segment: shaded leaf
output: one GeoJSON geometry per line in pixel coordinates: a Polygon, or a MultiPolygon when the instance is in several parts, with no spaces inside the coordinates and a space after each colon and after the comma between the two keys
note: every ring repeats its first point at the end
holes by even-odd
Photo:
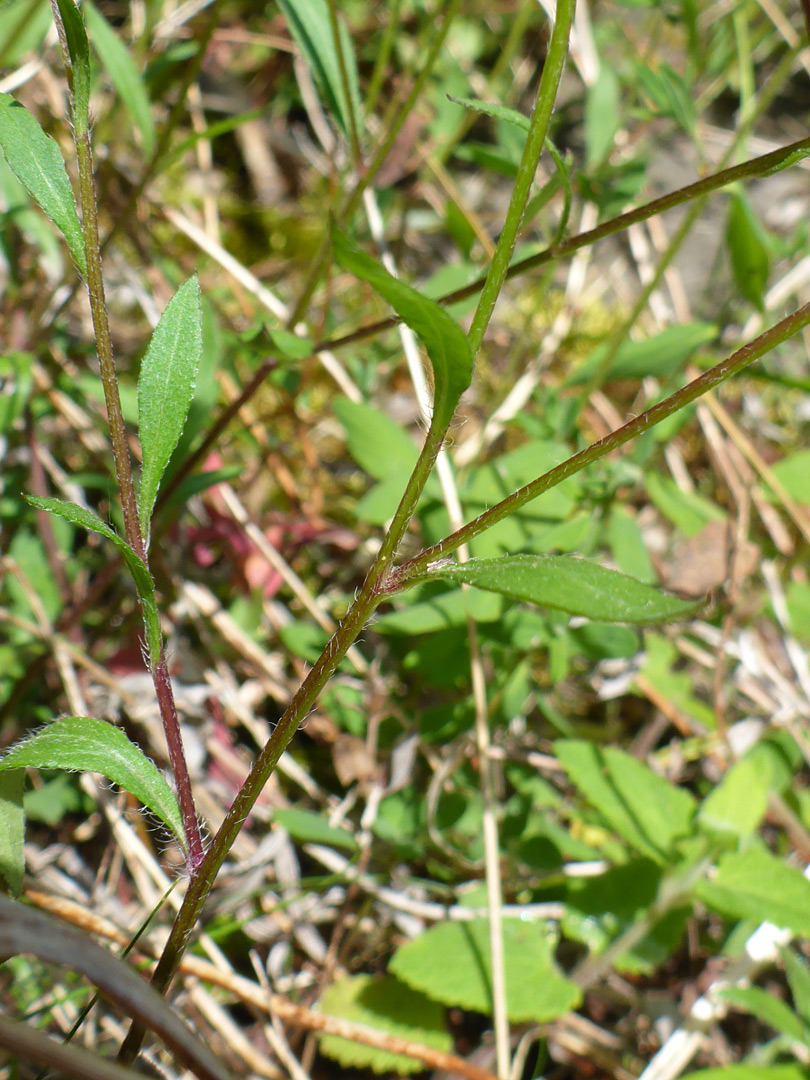
{"type": "Polygon", "coordinates": [[[331,826],[324,814],[297,808],[276,809],[273,814],[274,820],[284,827],[293,838],[304,843],[312,843],[352,850],[356,850],[358,846],[355,836],[346,829],[331,826]]]}
{"type": "Polygon", "coordinates": [[[206,1046],[177,1016],[165,999],[123,961],[93,941],[89,935],[60,920],[0,895],[0,956],[31,954],[44,961],[61,965],[81,973],[128,1016],[156,1033],[179,1061],[203,1080],[231,1080],[231,1075],[206,1046]]]}
{"type": "Polygon", "coordinates": [[[770,271],[770,260],[762,227],[748,198],[741,189],[732,191],[726,230],[726,240],[735,281],[741,294],[760,311],[764,310],[764,297],[770,271]]]}
{"type": "Polygon", "coordinates": [[[82,274],[86,274],[86,266],[83,234],[76,210],[73,194],[59,147],[53,139],[44,132],[35,118],[21,105],[8,95],[0,94],[0,144],[8,165],[41,209],[63,234],[82,274]]]}
{"type": "Polygon", "coordinates": [[[322,98],[346,135],[351,131],[351,112],[358,118],[360,114],[360,95],[356,62],[351,38],[342,22],[339,23],[340,46],[348,80],[349,98],[347,98],[327,3],[323,0],[279,0],[279,6],[284,14],[289,30],[312,72],[322,98]]]}
{"type": "Polygon", "coordinates": [[[781,954],[786,974],[793,998],[795,1010],[806,1023],[810,1023],[810,968],[804,958],[791,949],[784,949],[781,954]]]}
{"type": "Polygon", "coordinates": [[[143,462],[139,499],[139,518],[142,535],[148,539],[151,516],[162,476],[182,433],[191,403],[202,352],[202,311],[199,284],[195,274],[181,287],[167,305],[152,335],[148,349],[142,361],[138,385],[139,432],[143,462]]]}
{"type": "Polygon", "coordinates": [[[731,1005],[751,1014],[764,1023],[792,1039],[801,1042],[807,1042],[808,1030],[802,1021],[785,1002],[758,987],[730,986],[719,988],[717,996],[731,1005]]]}
{"type": "Polygon", "coordinates": [[[492,559],[473,559],[465,563],[434,567],[426,577],[467,584],[498,593],[517,601],[523,601],[605,622],[650,623],[689,616],[700,604],[687,601],[594,563],[568,555],[516,555],[492,559]]]}
{"type": "MultiPolygon", "coordinates": [[[[492,1015],[491,967],[488,919],[476,919],[471,921],[440,923],[398,949],[389,966],[391,971],[409,985],[450,1006],[457,1006],[492,1015]]],[[[581,993],[576,984],[563,976],[556,965],[546,929],[543,924],[507,919],[503,922],[504,957],[507,989],[507,1012],[510,1020],[517,1023],[527,1021],[544,1022],[564,1014],[581,1002],[581,993]]]]}
{"type": "MultiPolygon", "coordinates": [[[[378,978],[363,974],[339,979],[323,994],[319,1010],[328,1015],[375,1028],[393,1037],[406,1039],[447,1052],[452,1049],[452,1040],[445,1028],[444,1011],[441,1005],[390,976],[378,978]]],[[[424,1063],[414,1058],[369,1046],[331,1034],[320,1036],[319,1044],[321,1052],[345,1068],[369,1068],[377,1073],[390,1072],[401,1074],[425,1070],[424,1063]]]]}
{"type": "Polygon", "coordinates": [[[56,499],[25,496],[27,502],[36,507],[56,514],[91,531],[97,532],[111,540],[119,550],[134,580],[141,603],[146,633],[148,651],[150,663],[154,664],[159,661],[161,649],[161,632],[152,579],[147,567],[125,540],[95,514],[75,504],[56,499]]]}
{"type": "Polygon", "coordinates": [[[155,765],[121,730],[106,722],[94,718],[77,716],[55,720],[29,738],[6,751],[0,759],[0,771],[36,768],[99,773],[133,795],[160,819],[185,846],[185,842],[181,816],[175,795],[155,765]]]}
{"type": "Polygon", "coordinates": [[[696,895],[708,906],[724,915],[772,922],[779,927],[810,937],[810,883],[799,870],[782,862],[763,847],[757,845],[742,852],[729,854],[721,860],[713,878],[696,883],[696,895]]]}
{"type": "Polygon", "coordinates": [[[710,1068],[696,1071],[685,1075],[683,1080],[807,1080],[807,1073],[799,1064],[763,1066],[740,1064],[736,1064],[715,1068],[710,1068]]]}
{"type": "Polygon", "coordinates": [[[10,892],[16,896],[21,892],[24,875],[24,821],[23,800],[24,770],[19,769],[0,774],[0,876],[6,883],[10,892]]]}
{"type": "Polygon", "coordinates": [[[578,740],[557,740],[554,747],[556,756],[583,797],[596,808],[614,830],[636,850],[660,863],[668,859],[677,840],[691,833],[696,804],[690,793],[669,783],[631,755],[614,748],[600,748],[589,742],[578,740]]]}
{"type": "MultiPolygon", "coordinates": [[[[150,101],[140,73],[129,51],[113,28],[89,0],[84,0],[82,8],[94,47],[106,70],[115,88],[141,134],[144,153],[151,154],[154,147],[155,133],[150,101]]],[[[62,0],[68,3],[72,0],[62,0]]]]}
{"type": "Polygon", "coordinates": [[[439,305],[423,296],[407,284],[395,278],[369,256],[353,247],[340,231],[334,230],[333,241],[336,258],[342,268],[368,283],[393,307],[397,314],[422,340],[432,365],[434,381],[434,423],[443,428],[449,423],[461,396],[470,384],[472,373],[472,357],[466,336],[449,315],[439,305]]]}
{"type": "Polygon", "coordinates": [[[598,166],[608,155],[613,145],[613,141],[620,124],[619,102],[620,98],[619,81],[611,67],[605,63],[601,63],[596,81],[587,90],[585,105],[585,128],[586,160],[588,168],[598,166]]]}
{"type": "MultiPolygon", "coordinates": [[[[642,341],[626,341],[619,349],[603,377],[606,381],[624,379],[640,379],[651,375],[666,376],[680,369],[695,350],[717,338],[718,328],[714,323],[693,322],[671,326],[642,341]]],[[[588,356],[580,367],[566,381],[565,386],[575,386],[586,382],[600,369],[609,347],[606,343],[596,347],[588,356]]]]}

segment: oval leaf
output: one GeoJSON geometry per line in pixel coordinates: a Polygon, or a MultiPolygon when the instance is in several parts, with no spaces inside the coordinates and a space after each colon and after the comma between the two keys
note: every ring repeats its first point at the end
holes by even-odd
{"type": "Polygon", "coordinates": [[[160,658],[162,638],[153,582],[147,567],[126,541],[96,515],[78,505],[57,499],[25,496],[27,502],[36,508],[55,513],[69,521],[105,536],[115,544],[125,561],[133,577],[141,603],[146,633],[148,654],[151,664],[156,664],[160,658]]]}
{"type": "Polygon", "coordinates": [[[44,132],[35,118],[20,104],[8,95],[0,94],[0,144],[9,167],[50,220],[60,229],[82,274],[86,274],[86,266],[83,235],[75,206],[73,194],[59,147],[53,139],[44,132]]]}
{"type": "Polygon", "coordinates": [[[518,555],[494,559],[473,559],[463,564],[450,564],[436,568],[425,577],[464,583],[501,594],[518,601],[524,601],[605,622],[651,623],[688,616],[696,610],[700,602],[687,601],[592,562],[566,555],[518,555]]]}
{"type": "Polygon", "coordinates": [[[70,771],[99,773],[133,795],[160,818],[185,847],[184,831],[178,803],[171,789],[153,762],[119,729],[104,721],[92,718],[76,716],[56,720],[31,737],[8,750],[0,759],[0,771],[28,768],[55,768],[70,771]]]}
{"type": "Polygon", "coordinates": [[[148,538],[150,521],[161,478],[181,435],[189,411],[202,352],[202,313],[199,284],[195,274],[179,289],[166,307],[153,333],[149,346],[142,362],[138,387],[139,433],[142,451],[143,465],[139,501],[139,518],[143,537],[148,538]]]}
{"type": "Polygon", "coordinates": [[[390,274],[372,258],[353,247],[343,233],[334,230],[333,240],[336,259],[341,267],[372,286],[397,314],[422,340],[431,363],[434,380],[434,424],[442,428],[449,424],[461,396],[470,384],[472,373],[472,356],[466,336],[450,316],[437,304],[390,274]]]}
{"type": "MultiPolygon", "coordinates": [[[[462,922],[449,921],[438,924],[398,949],[389,966],[389,970],[408,985],[449,1006],[458,1006],[489,1015],[493,1011],[489,933],[489,922],[486,918],[462,922]]],[[[555,1018],[578,1006],[582,998],[579,987],[561,973],[555,962],[545,925],[537,922],[529,923],[507,918],[502,923],[508,1018],[517,1023],[528,1021],[544,1022],[555,1018]]]]}
{"type": "Polygon", "coordinates": [[[123,961],[98,944],[86,933],[60,920],[0,895],[0,956],[31,954],[47,962],[63,965],[71,970],[80,972],[96,986],[102,995],[119,1007],[124,1014],[157,1033],[176,1058],[202,1080],[231,1080],[231,1074],[215,1057],[205,1043],[185,1025],[161,995],[123,961]]]}

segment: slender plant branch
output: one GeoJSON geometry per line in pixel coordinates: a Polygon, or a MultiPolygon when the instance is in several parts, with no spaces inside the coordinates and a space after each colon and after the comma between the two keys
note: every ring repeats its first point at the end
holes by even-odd
{"type": "Polygon", "coordinates": [[[328,0],[328,10],[333,39],[333,45],[337,56],[345,106],[349,122],[349,134],[355,167],[360,165],[362,153],[354,98],[351,92],[351,86],[346,59],[344,51],[336,0],[328,0]]]}
{"type": "MultiPolygon", "coordinates": [[[[653,200],[582,233],[511,264],[505,278],[510,279],[571,255],[585,247],[625,230],[630,226],[677,207],[690,200],[717,190],[734,182],[765,177],[786,167],[794,156],[797,160],[810,154],[810,136],[778,149],[717,173],[653,200]]],[[[347,334],[319,342],[313,351],[330,350],[375,336],[397,324],[397,317],[390,317],[359,328],[347,334]]],[[[481,277],[467,285],[436,299],[439,304],[451,304],[473,295],[483,288],[486,278],[481,277]]]]}
{"type": "Polygon", "coordinates": [[[463,527],[400,566],[389,577],[388,588],[391,593],[398,592],[430,577],[430,564],[442,559],[567,478],[643,433],[738,373],[810,324],[810,303],[808,303],[673,394],[515,492],[463,527]]]}
{"type": "MultiPolygon", "coordinates": [[[[128,544],[147,566],[147,549],[140,528],[125,425],[121,405],[105,296],[91,140],[85,111],[75,107],[74,86],[75,78],[65,30],[56,0],[52,0],[52,8],[71,93],[80,193],[87,276],[87,286],[109,426],[114,463],[128,544]]],[[[161,650],[161,656],[151,672],[159,706],[183,822],[190,870],[195,873],[203,859],[203,848],[183,746],[181,733],[165,654],[161,650]]]]}

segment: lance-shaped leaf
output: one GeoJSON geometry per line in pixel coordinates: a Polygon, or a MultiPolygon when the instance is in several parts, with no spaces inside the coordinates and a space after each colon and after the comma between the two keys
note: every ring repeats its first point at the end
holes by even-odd
{"type": "Polygon", "coordinates": [[[102,995],[120,1008],[123,1013],[156,1033],[178,1060],[202,1080],[231,1080],[233,1074],[217,1060],[211,1050],[177,1015],[165,999],[126,963],[95,942],[88,934],[58,919],[6,897],[0,897],[0,956],[31,954],[46,962],[59,964],[82,974],[94,984],[102,995]]]}
{"type": "Polygon", "coordinates": [[[71,68],[73,114],[76,131],[80,134],[86,132],[88,124],[90,88],[90,62],[88,41],[81,15],[73,0],[57,0],[57,5],[64,28],[71,68]]]}
{"type": "Polygon", "coordinates": [[[67,520],[88,530],[99,533],[112,541],[119,550],[134,580],[141,603],[145,627],[149,659],[152,666],[160,660],[161,646],[161,632],[152,579],[147,567],[125,540],[95,514],[78,505],[57,499],[26,496],[26,500],[34,507],[57,514],[67,520]]]}
{"type": "Polygon", "coordinates": [[[199,284],[195,274],[181,287],[167,305],[153,333],[149,346],[142,362],[138,386],[139,433],[143,464],[139,500],[139,519],[143,537],[148,537],[150,520],[162,476],[182,433],[192,399],[202,351],[202,314],[199,284]]]}
{"type": "Polygon", "coordinates": [[[439,565],[418,580],[439,579],[466,584],[502,594],[514,600],[527,602],[604,622],[652,623],[689,616],[701,602],[687,601],[595,563],[572,556],[532,555],[516,555],[495,559],[474,559],[462,564],[439,565]]]}
{"type": "Polygon", "coordinates": [[[395,278],[369,256],[353,247],[343,234],[335,229],[333,239],[336,258],[342,268],[365,281],[387,301],[401,319],[419,336],[425,347],[433,370],[434,386],[433,423],[441,430],[449,424],[461,396],[470,384],[472,373],[472,356],[466,336],[444,309],[403,282],[395,278]]]}
{"type": "Polygon", "coordinates": [[[338,19],[339,45],[335,38],[328,6],[325,0],[278,0],[291,33],[313,75],[322,99],[346,135],[352,130],[352,114],[356,118],[360,115],[360,98],[358,74],[351,36],[342,22],[338,19]],[[343,66],[338,51],[338,46],[342,54],[343,66]],[[345,70],[346,82],[343,77],[342,66],[345,70]]]}
{"type": "Polygon", "coordinates": [[[56,720],[29,738],[8,750],[0,759],[0,772],[27,768],[62,769],[67,771],[99,773],[134,796],[160,818],[184,846],[185,842],[181,815],[175,795],[153,762],[121,730],[106,722],[95,718],[76,716],[56,720]]]}
{"type": "Polygon", "coordinates": [[[61,153],[55,141],[43,131],[36,119],[19,103],[6,94],[0,94],[0,145],[9,166],[37,204],[64,235],[74,259],[83,275],[86,271],[83,234],[77,214],[72,190],[61,153]]]}

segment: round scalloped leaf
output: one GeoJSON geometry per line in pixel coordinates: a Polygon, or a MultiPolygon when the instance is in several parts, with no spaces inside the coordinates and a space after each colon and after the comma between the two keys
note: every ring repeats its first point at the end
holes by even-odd
{"type": "MultiPolygon", "coordinates": [[[[489,922],[486,918],[463,922],[451,921],[440,923],[400,948],[391,961],[390,970],[407,984],[448,1006],[456,1006],[490,1015],[492,1010],[489,922]]],[[[555,962],[545,924],[508,919],[503,922],[503,934],[508,1018],[514,1022],[549,1021],[577,1007],[581,1001],[580,988],[561,973],[555,962]]]]}
{"type": "MultiPolygon", "coordinates": [[[[384,1031],[389,1036],[406,1039],[443,1051],[452,1050],[452,1040],[445,1028],[443,1006],[389,976],[374,979],[370,974],[338,979],[323,995],[320,1008],[323,1013],[384,1031]]],[[[414,1058],[358,1043],[332,1034],[320,1036],[320,1049],[324,1055],[336,1061],[344,1068],[369,1068],[378,1073],[391,1072],[400,1074],[422,1071],[425,1067],[424,1063],[414,1058]]]]}
{"type": "Polygon", "coordinates": [[[9,749],[0,759],[0,770],[31,768],[63,769],[67,771],[99,773],[133,795],[163,821],[185,847],[185,836],[180,812],[175,795],[155,765],[121,730],[106,722],[95,718],[75,716],[56,720],[26,740],[9,749]]]}

